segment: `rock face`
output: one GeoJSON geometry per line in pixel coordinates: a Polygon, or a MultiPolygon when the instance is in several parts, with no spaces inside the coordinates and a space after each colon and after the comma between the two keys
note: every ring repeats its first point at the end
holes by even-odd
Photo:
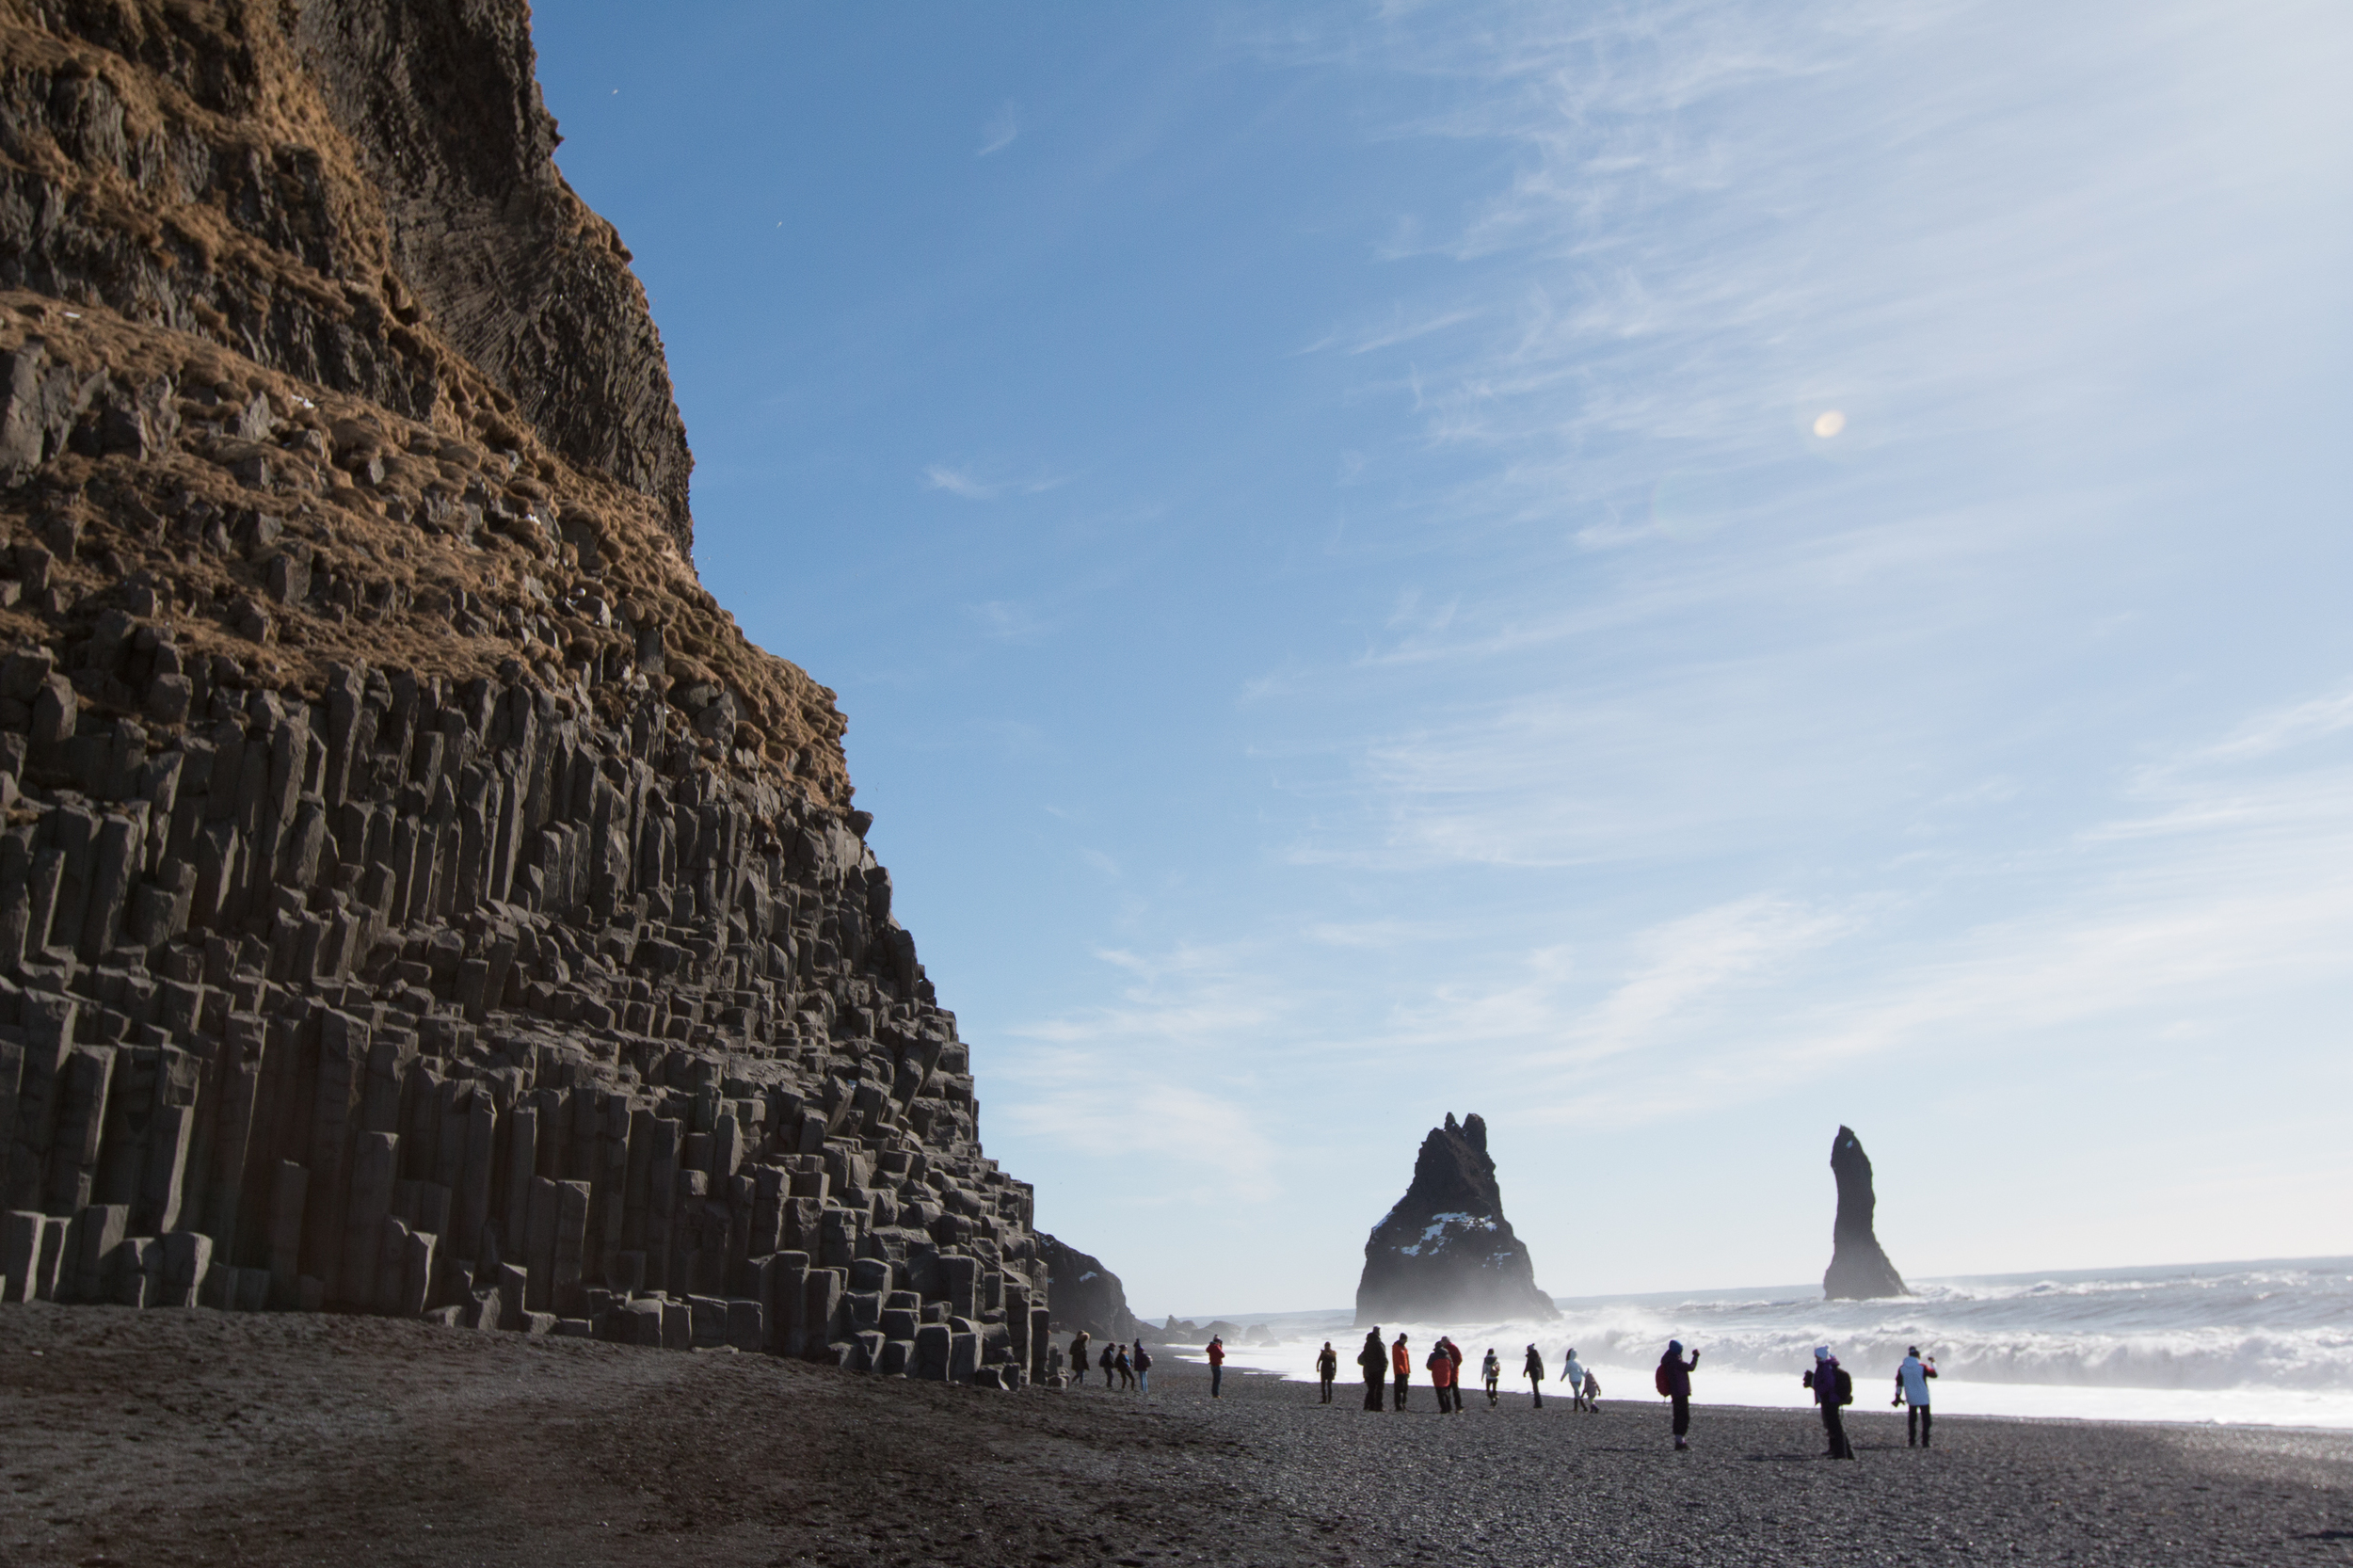
{"type": "Polygon", "coordinates": [[[1494,1161],[1487,1153],[1485,1123],[1473,1113],[1459,1126],[1450,1112],[1441,1128],[1432,1129],[1421,1146],[1408,1192],[1373,1230],[1366,1245],[1366,1262],[1356,1298],[1355,1326],[1401,1321],[1443,1322],[1462,1320],[1548,1320],[1558,1315],[1552,1300],[1533,1283],[1530,1256],[1503,1215],[1494,1161]]]}
{"type": "Polygon", "coordinates": [[[1052,1304],[1051,1327],[1057,1332],[1085,1331],[1099,1340],[1133,1341],[1144,1328],[1128,1308],[1122,1281],[1096,1258],[1070,1247],[1049,1234],[1041,1232],[1035,1234],[1040,1256],[1046,1265],[1052,1304]]]}
{"type": "Polygon", "coordinates": [[[1875,1198],[1871,1164],[1854,1132],[1842,1125],[1834,1139],[1831,1160],[1837,1189],[1833,1258],[1823,1279],[1826,1298],[1835,1300],[1902,1296],[1910,1293],[1880,1245],[1874,1231],[1875,1198]]]}
{"type": "Polygon", "coordinates": [[[1003,1385],[1043,1367],[1048,1263],[1030,1227],[1031,1193],[982,1154],[968,1054],[916,957],[850,795],[832,692],[748,643],[695,578],[685,506],[688,456],[650,317],[617,241],[554,174],[522,0],[52,1],[0,9],[0,1297],[385,1312],[678,1346],[720,1343],[1003,1385]]]}

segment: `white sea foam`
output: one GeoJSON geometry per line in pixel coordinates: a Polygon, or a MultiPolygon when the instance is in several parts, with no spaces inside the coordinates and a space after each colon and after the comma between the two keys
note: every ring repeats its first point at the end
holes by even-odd
{"type": "MultiPolygon", "coordinates": [[[[1475,1367],[1492,1344],[1505,1366],[1507,1386],[1526,1392],[1518,1374],[1527,1343],[1537,1342],[1554,1381],[1572,1344],[1603,1383],[1605,1399],[1654,1400],[1650,1372],[1670,1337],[1704,1352],[1695,1390],[1703,1400],[1797,1408],[1808,1399],[1798,1380],[1816,1344],[1830,1343],[1856,1379],[1858,1404],[1892,1399],[1894,1368],[1911,1344],[1937,1358],[1939,1412],[2108,1419],[2218,1421],[2353,1428],[2353,1257],[1924,1281],[1913,1297],[1874,1302],[1826,1302],[1804,1288],[1560,1300],[1562,1317],[1553,1323],[1384,1324],[1386,1337],[1404,1330],[1416,1347],[1451,1332],[1475,1367]]],[[[1330,1338],[1350,1376],[1362,1337],[1346,1312],[1224,1317],[1271,1327],[1277,1343],[1229,1346],[1232,1363],[1310,1380],[1315,1352],[1330,1338]]]]}

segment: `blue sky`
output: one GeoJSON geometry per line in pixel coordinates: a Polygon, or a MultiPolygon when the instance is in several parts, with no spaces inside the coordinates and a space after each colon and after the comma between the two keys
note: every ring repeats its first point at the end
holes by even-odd
{"type": "Polygon", "coordinates": [[[1342,1305],[1422,1134],[1449,1112],[1487,1116],[1509,1212],[1556,1294],[1806,1281],[1828,1262],[1833,1131],[1852,1124],[1879,1165],[1882,1240],[1914,1275],[2353,1251],[2353,441],[2352,14],[2333,3],[1128,7],[678,5],[659,30],[607,0],[541,0],[536,32],[567,177],[621,230],[653,299],[695,450],[698,565],[753,637],[840,692],[853,772],[923,959],[973,1046],[988,1150],[1037,1189],[1039,1223],[1118,1270],[1146,1313],[1342,1305]]]}

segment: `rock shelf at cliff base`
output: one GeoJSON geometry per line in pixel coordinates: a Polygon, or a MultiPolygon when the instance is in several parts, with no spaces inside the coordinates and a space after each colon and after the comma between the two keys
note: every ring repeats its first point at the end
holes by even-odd
{"type": "Polygon", "coordinates": [[[684,438],[656,332],[620,240],[555,172],[523,0],[313,0],[302,5],[13,7],[0,22],[0,1295],[76,1303],[355,1311],[677,1348],[729,1346],[943,1380],[1015,1385],[1044,1368],[1049,1269],[1031,1226],[1032,1192],[983,1154],[970,1055],[918,958],[851,796],[833,692],[748,642],[695,575],[684,438]]]}
{"type": "Polygon", "coordinates": [[[1488,1153],[1486,1124],[1474,1112],[1458,1125],[1452,1113],[1422,1142],[1408,1192],[1372,1231],[1366,1245],[1366,1261],[1356,1297],[1355,1323],[1360,1328],[1388,1322],[1461,1322],[1466,1320],[1548,1320],[1558,1314],[1553,1301],[1534,1284],[1531,1258],[1503,1215],[1495,1162],[1488,1153]]]}
{"type": "Polygon", "coordinates": [[[1872,1165],[1854,1132],[1841,1125],[1834,1138],[1831,1160],[1837,1193],[1833,1238],[1833,1257],[1823,1279],[1826,1299],[1859,1300],[1911,1294],[1875,1236],[1875,1198],[1872,1165]]]}

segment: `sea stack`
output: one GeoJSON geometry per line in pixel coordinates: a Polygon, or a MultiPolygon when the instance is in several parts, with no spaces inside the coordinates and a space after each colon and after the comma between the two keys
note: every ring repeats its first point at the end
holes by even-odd
{"type": "Polygon", "coordinates": [[[1356,1303],[1356,1326],[1401,1321],[1550,1319],[1558,1315],[1552,1301],[1533,1281],[1531,1257],[1504,1217],[1483,1120],[1474,1112],[1458,1125],[1449,1112],[1441,1128],[1432,1129],[1421,1146],[1409,1190],[1369,1235],[1356,1303]]]}
{"type": "Polygon", "coordinates": [[[1841,1125],[1833,1143],[1831,1162],[1837,1187],[1833,1257],[1823,1281],[1827,1300],[1852,1300],[1899,1296],[1911,1294],[1874,1235],[1875,1196],[1871,1163],[1852,1129],[1841,1125]]]}

